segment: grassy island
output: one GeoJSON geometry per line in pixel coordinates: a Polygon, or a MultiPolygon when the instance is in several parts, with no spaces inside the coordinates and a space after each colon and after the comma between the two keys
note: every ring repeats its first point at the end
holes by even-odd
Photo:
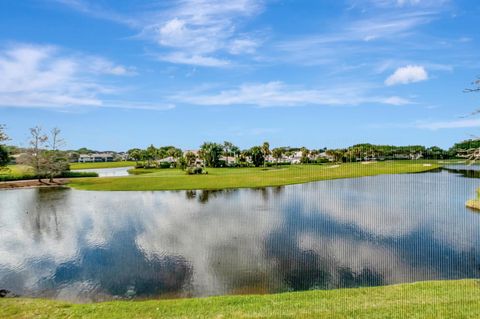
{"type": "Polygon", "coordinates": [[[16,318],[470,318],[480,312],[480,287],[477,280],[462,280],[458,281],[436,281],[368,288],[345,289],[286,293],[269,295],[229,296],[190,299],[135,301],[118,301],[88,304],[75,304],[51,300],[15,298],[0,299],[0,314],[3,319],[16,318]]]}
{"type": "Polygon", "coordinates": [[[167,190],[216,189],[239,188],[253,188],[297,184],[323,180],[369,176],[384,174],[417,173],[439,168],[437,161],[387,161],[385,162],[347,163],[336,165],[331,164],[319,165],[297,165],[263,168],[207,168],[208,174],[204,175],[187,175],[184,171],[177,169],[166,169],[132,170],[133,175],[124,177],[88,178],[82,178],[71,180],[69,186],[77,189],[101,191],[134,191],[167,190]]]}

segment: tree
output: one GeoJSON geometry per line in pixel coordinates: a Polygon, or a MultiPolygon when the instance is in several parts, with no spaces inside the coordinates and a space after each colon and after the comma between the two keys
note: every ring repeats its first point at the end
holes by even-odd
{"type": "Polygon", "coordinates": [[[240,149],[232,143],[227,141],[224,141],[222,155],[226,158],[226,162],[228,165],[228,157],[235,157],[235,159],[236,159],[240,152],[240,149]]]}
{"type": "Polygon", "coordinates": [[[151,167],[153,161],[157,159],[159,154],[157,149],[152,145],[151,145],[143,152],[143,156],[144,158],[147,162],[147,167],[151,167]]]}
{"type": "Polygon", "coordinates": [[[0,145],[4,145],[2,144],[10,139],[9,138],[6,133],[5,130],[6,130],[6,126],[2,124],[0,124],[0,145]]]}
{"type": "Polygon", "coordinates": [[[255,167],[258,167],[264,165],[265,161],[263,149],[263,147],[255,146],[249,150],[249,152],[250,156],[253,164],[254,164],[255,167]]]}
{"type": "Polygon", "coordinates": [[[184,170],[188,167],[187,159],[183,156],[179,158],[176,163],[176,167],[181,169],[184,170]]]}
{"type": "Polygon", "coordinates": [[[302,146],[301,151],[302,153],[300,161],[303,164],[309,163],[310,161],[310,157],[309,159],[310,152],[307,148],[303,147],[302,146]]]}
{"type": "Polygon", "coordinates": [[[282,148],[274,148],[272,151],[272,155],[275,159],[276,160],[276,164],[278,167],[279,160],[282,158],[284,151],[282,148]]]}
{"type": "Polygon", "coordinates": [[[193,167],[195,165],[196,159],[197,158],[195,154],[194,153],[189,151],[185,155],[186,162],[188,167],[193,167]]]}
{"type": "Polygon", "coordinates": [[[5,125],[0,125],[0,170],[7,166],[10,161],[9,151],[8,150],[5,145],[3,145],[4,142],[9,140],[9,138],[5,132],[5,125]]]}
{"type": "Polygon", "coordinates": [[[326,154],[332,157],[335,163],[336,162],[342,162],[343,158],[345,155],[346,151],[341,149],[338,149],[334,150],[328,150],[327,149],[326,154]]]}
{"type": "Polygon", "coordinates": [[[206,142],[201,145],[201,147],[199,153],[200,157],[203,159],[205,166],[210,167],[218,167],[220,164],[220,157],[222,153],[223,149],[223,145],[215,143],[210,142],[206,142]]]}
{"type": "Polygon", "coordinates": [[[45,168],[45,161],[44,152],[46,147],[46,143],[48,138],[43,132],[42,127],[36,126],[30,129],[30,138],[29,143],[30,147],[27,152],[27,156],[22,159],[22,163],[33,167],[35,174],[39,181],[46,175],[45,168]]]}
{"type": "Polygon", "coordinates": [[[261,148],[263,154],[264,160],[264,165],[266,165],[265,159],[269,156],[271,152],[270,151],[270,146],[268,142],[264,142],[261,148]]]}
{"type": "Polygon", "coordinates": [[[0,145],[0,171],[4,169],[9,169],[5,167],[8,165],[10,161],[10,156],[8,151],[6,147],[2,145],[0,145]]]}
{"type": "Polygon", "coordinates": [[[135,160],[137,166],[138,166],[138,162],[142,160],[142,150],[137,148],[127,150],[128,158],[131,159],[135,160]]]}
{"type": "Polygon", "coordinates": [[[44,170],[47,177],[49,177],[50,182],[53,182],[53,179],[69,169],[68,160],[65,153],[59,150],[61,147],[65,146],[65,142],[63,138],[61,138],[61,130],[57,128],[53,128],[50,133],[50,137],[46,141],[49,147],[49,149],[43,152],[44,158],[44,170]]]}

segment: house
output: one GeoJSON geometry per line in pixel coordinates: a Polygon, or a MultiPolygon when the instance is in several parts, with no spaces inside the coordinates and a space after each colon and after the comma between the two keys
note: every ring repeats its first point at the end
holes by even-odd
{"type": "Polygon", "coordinates": [[[84,163],[89,162],[113,162],[114,159],[113,154],[109,153],[97,153],[93,154],[80,154],[78,160],[78,162],[84,163]]]}
{"type": "Polygon", "coordinates": [[[176,161],[176,159],[171,156],[164,158],[157,161],[159,163],[175,163],[176,161]]]}

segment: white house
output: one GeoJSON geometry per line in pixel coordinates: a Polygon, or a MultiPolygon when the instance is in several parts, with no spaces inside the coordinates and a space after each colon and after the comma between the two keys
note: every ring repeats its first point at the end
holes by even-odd
{"type": "Polygon", "coordinates": [[[87,162],[112,162],[114,159],[113,154],[109,153],[97,153],[93,154],[80,154],[79,157],[78,162],[86,163],[87,162]]]}

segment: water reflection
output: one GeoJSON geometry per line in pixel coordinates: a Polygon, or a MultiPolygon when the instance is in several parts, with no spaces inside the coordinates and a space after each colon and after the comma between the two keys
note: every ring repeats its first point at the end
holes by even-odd
{"type": "Polygon", "coordinates": [[[22,295],[42,296],[78,300],[102,300],[114,298],[142,298],[158,296],[199,296],[234,293],[255,293],[389,284],[419,280],[479,277],[479,236],[480,216],[467,212],[464,202],[475,193],[479,181],[446,172],[441,173],[393,175],[329,181],[274,188],[215,191],[159,192],[89,192],[66,189],[25,189],[0,192],[0,287],[22,295]]]}

